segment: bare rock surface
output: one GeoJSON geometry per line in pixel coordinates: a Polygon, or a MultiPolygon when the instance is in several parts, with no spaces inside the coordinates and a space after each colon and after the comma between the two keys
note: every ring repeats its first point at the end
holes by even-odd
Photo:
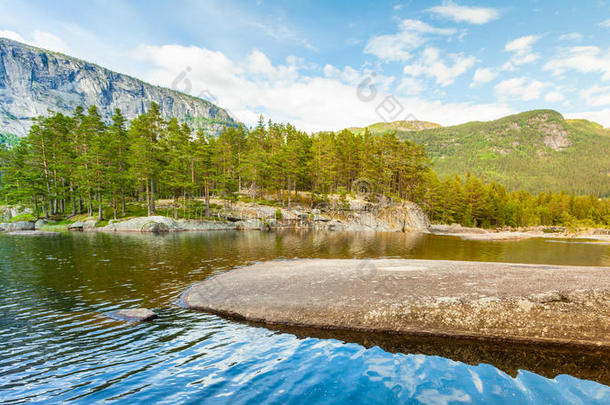
{"type": "Polygon", "coordinates": [[[152,320],[157,317],[156,313],[149,309],[143,308],[135,308],[133,309],[125,309],[114,311],[108,314],[110,317],[121,320],[132,322],[143,322],[152,320]]]}
{"type": "Polygon", "coordinates": [[[265,262],[228,272],[193,286],[182,296],[186,307],[250,321],[279,325],[306,326],[318,328],[466,338],[489,340],[610,347],[610,267],[549,266],[499,263],[415,260],[309,260],[265,262]]]}

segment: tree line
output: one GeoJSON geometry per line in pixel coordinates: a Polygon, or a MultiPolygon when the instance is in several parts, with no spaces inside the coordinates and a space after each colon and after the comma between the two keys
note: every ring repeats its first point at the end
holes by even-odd
{"type": "Polygon", "coordinates": [[[114,217],[125,216],[126,201],[145,201],[148,216],[156,213],[155,201],[160,198],[182,199],[185,203],[194,197],[205,198],[206,216],[210,215],[210,195],[233,201],[238,193],[249,195],[253,202],[265,194],[275,195],[280,205],[289,205],[296,192],[307,192],[312,202],[324,195],[339,192],[351,192],[355,181],[363,177],[376,186],[376,192],[410,200],[416,188],[422,181],[428,169],[428,161],[423,147],[399,140],[393,135],[376,137],[369,134],[355,135],[348,131],[319,133],[311,136],[298,130],[289,124],[265,123],[262,117],[253,129],[227,127],[218,137],[206,135],[202,130],[194,131],[174,118],[164,120],[158,105],[153,103],[148,111],[128,122],[117,108],[110,124],[105,124],[95,105],[85,109],[79,106],[71,116],[58,113],[38,118],[26,137],[11,148],[3,147],[0,153],[0,186],[4,202],[29,204],[44,216],[76,214],[86,212],[92,217],[95,209],[99,218],[103,218],[104,207],[112,207],[114,217]]]}
{"type": "Polygon", "coordinates": [[[533,195],[523,191],[508,192],[502,185],[469,175],[440,179],[432,169],[423,146],[399,138],[392,132],[374,136],[367,131],[357,134],[347,131],[306,134],[289,124],[265,123],[262,117],[254,128],[228,127],[218,136],[210,136],[199,130],[195,131],[175,118],[164,120],[158,105],[153,103],[148,111],[128,122],[117,108],[110,123],[105,123],[96,107],[77,107],[71,116],[58,113],[38,118],[27,135],[12,147],[3,145],[0,150],[0,197],[7,203],[19,203],[34,207],[37,215],[45,216],[86,214],[103,219],[104,208],[111,207],[114,219],[125,215],[127,202],[144,203],[148,216],[156,213],[155,200],[174,199],[174,216],[180,203],[185,206],[195,198],[204,200],[205,217],[210,217],[210,197],[233,201],[242,195],[254,202],[270,194],[278,205],[289,206],[296,197],[306,195],[312,207],[332,194],[358,193],[363,185],[369,195],[381,195],[396,200],[411,200],[421,205],[432,221],[484,227],[587,224],[594,225],[610,225],[610,202],[593,196],[576,196],[564,193],[545,193],[533,195]]]}
{"type": "Polygon", "coordinates": [[[465,177],[455,176],[441,180],[430,170],[417,200],[433,222],[450,224],[455,223],[468,226],[491,228],[505,227],[550,226],[566,226],[572,228],[610,226],[610,200],[591,195],[578,196],[564,192],[548,192],[534,195],[526,191],[516,191],[510,192],[502,185],[496,182],[485,182],[483,178],[476,177],[467,173],[465,177]]]}

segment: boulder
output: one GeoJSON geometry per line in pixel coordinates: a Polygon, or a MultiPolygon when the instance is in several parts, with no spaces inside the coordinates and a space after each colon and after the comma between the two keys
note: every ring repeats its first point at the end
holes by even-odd
{"type": "Polygon", "coordinates": [[[26,221],[16,221],[18,222],[8,223],[4,223],[0,224],[0,231],[8,232],[19,231],[31,231],[35,230],[35,226],[34,222],[26,221]]]}
{"type": "Polygon", "coordinates": [[[89,218],[83,221],[77,221],[73,223],[68,226],[68,230],[77,231],[81,231],[94,230],[99,222],[98,220],[89,218]]]}
{"type": "Polygon", "coordinates": [[[156,233],[176,231],[182,230],[179,224],[171,218],[163,216],[151,216],[149,217],[139,217],[116,223],[110,224],[102,228],[98,228],[97,230],[115,232],[145,232],[156,233]]]}
{"type": "Polygon", "coordinates": [[[166,223],[162,222],[154,221],[151,221],[144,223],[141,228],[141,232],[149,232],[156,233],[169,232],[170,230],[169,226],[166,223]]]}
{"type": "Polygon", "coordinates": [[[48,224],[48,221],[43,219],[38,219],[35,223],[35,229],[38,230],[39,230],[44,226],[48,224]]]}
{"type": "Polygon", "coordinates": [[[131,322],[141,322],[150,321],[156,318],[157,314],[150,309],[142,308],[134,308],[132,309],[124,309],[115,311],[108,313],[108,316],[119,320],[131,322]]]}

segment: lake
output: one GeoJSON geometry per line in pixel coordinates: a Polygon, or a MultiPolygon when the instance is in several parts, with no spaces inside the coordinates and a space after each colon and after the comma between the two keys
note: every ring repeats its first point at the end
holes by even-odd
{"type": "Polygon", "coordinates": [[[562,240],[534,239],[515,241],[465,241],[455,237],[396,233],[252,232],[224,231],[159,235],[79,233],[50,237],[12,237],[0,234],[0,402],[65,402],[90,403],[98,401],[176,403],[357,403],[414,403],[437,404],[460,403],[610,403],[608,353],[587,353],[546,348],[382,336],[301,329],[269,329],[261,325],[239,323],[208,314],[185,310],[178,305],[181,293],[192,284],[225,271],[259,261],[300,258],[418,258],[570,265],[610,266],[610,246],[562,240]],[[108,311],[131,307],[150,307],[160,315],[154,322],[139,324],[122,323],[105,316],[108,311]]]}

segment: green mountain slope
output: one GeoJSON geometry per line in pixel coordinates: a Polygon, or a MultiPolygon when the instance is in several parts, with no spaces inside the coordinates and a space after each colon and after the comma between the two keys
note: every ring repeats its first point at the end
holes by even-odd
{"type": "Polygon", "coordinates": [[[522,189],[534,192],[563,190],[580,194],[596,194],[610,197],[610,131],[595,123],[584,120],[565,120],[560,113],[550,110],[535,110],[488,122],[472,122],[457,126],[436,128],[417,131],[396,131],[400,137],[424,145],[434,164],[434,168],[440,176],[471,173],[503,184],[513,190],[522,189]]]}

